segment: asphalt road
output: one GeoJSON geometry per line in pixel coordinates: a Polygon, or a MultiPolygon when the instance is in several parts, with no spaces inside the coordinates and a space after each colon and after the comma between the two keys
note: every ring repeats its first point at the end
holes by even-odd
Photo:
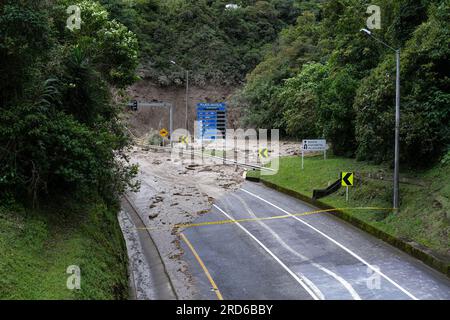
{"type": "Polygon", "coordinates": [[[450,299],[450,280],[414,258],[335,217],[326,213],[295,217],[289,215],[318,210],[309,205],[256,183],[246,182],[241,189],[218,199],[210,212],[198,219],[196,223],[235,219],[271,218],[277,216],[289,216],[282,219],[257,220],[228,224],[213,224],[187,228],[183,232],[197,255],[183,242],[186,260],[200,295],[199,299],[253,299],[258,300],[273,299],[300,300],[309,299],[354,300],[395,299],[405,300],[416,299],[450,299]],[[213,289],[215,284],[220,294],[213,289]]]}

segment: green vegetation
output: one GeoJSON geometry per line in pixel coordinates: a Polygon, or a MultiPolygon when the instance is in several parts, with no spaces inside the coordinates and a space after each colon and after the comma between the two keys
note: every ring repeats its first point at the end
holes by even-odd
{"type": "Polygon", "coordinates": [[[117,207],[109,208],[100,199],[91,197],[90,199],[59,199],[59,204],[54,203],[39,209],[26,209],[19,205],[1,205],[0,210],[0,289],[0,299],[126,299],[128,294],[126,250],[116,216],[117,207]],[[67,268],[73,265],[79,266],[81,271],[81,290],[68,290],[66,284],[69,276],[66,272],[67,268]]]}
{"type": "MultiPolygon", "coordinates": [[[[235,0],[239,8],[227,9],[225,0],[1,0],[0,9],[0,298],[59,299],[118,299],[127,297],[125,249],[116,217],[120,196],[128,189],[135,190],[139,185],[133,180],[139,168],[130,164],[126,153],[130,140],[120,120],[121,103],[125,98],[125,89],[137,79],[136,70],[139,65],[143,75],[161,85],[180,85],[185,81],[183,67],[192,71],[191,79],[195,85],[240,85],[246,79],[245,87],[233,97],[232,105],[244,112],[243,122],[246,126],[281,129],[283,135],[297,139],[322,137],[329,140],[335,155],[357,158],[332,158],[325,162],[312,158],[307,160],[305,171],[299,172],[299,158],[284,158],[279,175],[263,179],[309,195],[314,187],[323,187],[336,179],[340,171],[387,172],[393,156],[394,68],[393,54],[378,43],[358,32],[366,24],[368,0],[235,0]],[[82,291],[69,291],[65,286],[68,265],[80,265],[82,272],[82,291]],[[81,29],[69,30],[66,26],[69,5],[79,5],[82,16],[81,29]]],[[[377,4],[382,8],[382,29],[374,31],[375,36],[402,49],[402,168],[410,168],[403,173],[424,182],[424,186],[402,185],[402,210],[400,215],[386,215],[375,212],[359,213],[362,219],[394,235],[411,239],[443,253],[450,248],[448,219],[450,192],[450,73],[448,57],[450,53],[450,0],[379,0],[377,4]],[[434,166],[417,174],[413,169],[434,166]]],[[[365,179],[351,193],[351,206],[390,206],[391,183],[365,179]]],[[[333,206],[345,206],[342,192],[325,200],[333,206]]]]}
{"type": "MultiPolygon", "coordinates": [[[[419,243],[440,253],[450,255],[450,217],[448,213],[450,209],[450,170],[449,163],[442,163],[432,169],[418,173],[411,171],[403,172],[402,176],[410,178],[411,183],[401,183],[401,212],[397,215],[383,211],[359,211],[343,210],[351,215],[355,215],[362,220],[394,236],[419,243]]],[[[362,178],[356,182],[356,186],[350,189],[350,202],[346,203],[345,188],[330,196],[319,200],[324,203],[337,208],[369,207],[392,208],[392,182],[388,180],[379,180],[366,178],[368,173],[389,177],[391,171],[388,167],[370,164],[352,159],[333,156],[325,161],[319,156],[305,159],[305,168],[301,171],[301,157],[291,157],[281,158],[279,173],[273,176],[261,176],[261,179],[311,197],[314,189],[323,189],[338,179],[341,172],[356,172],[362,178]]],[[[259,177],[259,171],[249,172],[248,176],[259,177]]]]}
{"type": "Polygon", "coordinates": [[[0,298],[59,299],[64,298],[115,299],[124,298],[127,294],[126,254],[116,216],[119,197],[127,188],[139,187],[131,180],[137,174],[137,167],[129,164],[125,154],[129,140],[119,119],[120,107],[112,101],[112,89],[120,90],[133,83],[138,62],[138,38],[122,24],[110,18],[108,13],[97,1],[77,0],[25,0],[21,1],[7,0],[0,3],[0,250],[0,298]],[[71,265],[80,265],[83,290],[74,292],[66,290],[66,268],[71,265]],[[69,30],[66,26],[68,5],[80,6],[83,16],[80,29],[69,30]]]}
{"type": "Polygon", "coordinates": [[[138,0],[134,1],[112,0],[103,0],[102,2],[114,16],[138,35],[142,54],[141,62],[143,66],[145,76],[162,85],[180,84],[186,80],[182,69],[171,64],[171,60],[176,61],[179,66],[192,71],[190,78],[195,85],[213,84],[234,85],[242,83],[246,75],[260,62],[266,45],[273,42],[282,28],[295,22],[297,15],[308,6],[308,1],[292,0],[268,0],[264,1],[248,0],[227,1],[223,0],[138,0]],[[225,9],[230,2],[241,6],[236,9],[225,9]]]}
{"type": "Polygon", "coordinates": [[[61,188],[68,192],[76,192],[83,188],[113,199],[126,188],[136,171],[135,167],[127,165],[123,152],[129,143],[118,117],[121,108],[111,102],[109,86],[121,88],[133,82],[135,69],[138,62],[136,37],[119,23],[108,19],[108,14],[98,3],[90,1],[58,1],[50,5],[45,1],[5,1],[0,6],[0,29],[2,33],[0,40],[0,67],[1,71],[0,92],[0,142],[2,167],[0,165],[0,194],[9,193],[22,198],[29,194],[35,202],[40,196],[60,192],[61,188]],[[79,4],[84,17],[80,30],[69,31],[66,27],[66,9],[69,4],[79,4]]]}
{"type": "MultiPolygon", "coordinates": [[[[375,163],[391,162],[393,157],[395,97],[395,53],[358,30],[366,27],[368,0],[333,0],[319,3],[301,14],[294,25],[283,30],[271,50],[267,51],[265,58],[248,76],[246,86],[234,97],[234,106],[244,112],[244,125],[265,128],[280,128],[285,135],[296,139],[325,138],[331,142],[334,153],[338,155],[355,156],[360,160],[368,160],[375,163]]],[[[374,36],[402,50],[401,59],[402,102],[401,151],[401,163],[412,168],[428,167],[438,162],[450,147],[450,72],[448,61],[450,50],[450,0],[382,0],[375,3],[382,8],[382,30],[373,30],[374,36]]]]}

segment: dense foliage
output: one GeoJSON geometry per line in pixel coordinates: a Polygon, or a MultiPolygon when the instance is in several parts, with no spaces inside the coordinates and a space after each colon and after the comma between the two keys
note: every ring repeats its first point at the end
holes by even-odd
{"type": "MultiPolygon", "coordinates": [[[[288,136],[300,139],[322,137],[329,140],[336,154],[352,156],[376,162],[392,161],[393,153],[395,99],[395,53],[358,30],[366,27],[366,21],[369,16],[366,11],[371,2],[362,0],[331,0],[324,3],[315,2],[298,17],[296,24],[283,30],[273,48],[268,51],[263,61],[248,75],[245,87],[235,98],[234,103],[245,112],[245,125],[269,128],[279,128],[288,136]]],[[[377,3],[382,9],[382,29],[374,30],[374,35],[394,47],[401,49],[402,113],[401,140],[401,154],[403,163],[413,166],[430,166],[447,152],[450,144],[450,102],[449,98],[450,72],[449,55],[450,51],[449,0],[382,0],[377,3]]]]}
{"type": "MultiPolygon", "coordinates": [[[[14,194],[30,194],[34,197],[55,191],[91,188],[110,195],[123,191],[136,169],[128,166],[124,153],[128,140],[118,119],[119,108],[111,102],[110,87],[123,88],[135,81],[135,71],[140,60],[143,73],[164,85],[184,82],[183,67],[191,70],[195,84],[239,84],[250,70],[245,87],[232,101],[245,112],[245,125],[269,128],[280,128],[285,135],[299,139],[323,137],[331,141],[334,153],[380,162],[392,160],[395,64],[393,52],[358,31],[366,25],[368,0],[363,0],[246,0],[234,1],[238,8],[228,9],[226,0],[87,0],[19,1],[7,0],[0,2],[0,192],[14,194]],[[80,31],[66,29],[67,7],[74,4],[81,6],[83,17],[80,31]],[[177,61],[178,66],[172,65],[169,60],[177,61]]],[[[402,161],[416,167],[431,164],[448,152],[450,142],[449,45],[450,0],[381,0],[377,3],[382,9],[382,29],[374,31],[375,36],[402,50],[402,161]]]]}
{"type": "Polygon", "coordinates": [[[28,194],[36,201],[40,195],[56,193],[69,193],[83,189],[99,193],[112,200],[130,184],[130,178],[136,173],[136,167],[128,165],[123,151],[128,144],[128,139],[118,119],[119,108],[111,102],[110,91],[111,86],[120,88],[131,84],[135,78],[135,69],[138,63],[136,36],[120,23],[109,18],[107,11],[96,1],[45,1],[27,0],[21,1],[7,0],[0,3],[0,165],[0,193],[21,196],[28,194]],[[74,4],[79,5],[83,14],[81,29],[71,31],[66,27],[67,7],[74,4]]]}
{"type": "Polygon", "coordinates": [[[264,1],[250,0],[229,1],[225,0],[138,0],[134,1],[112,0],[103,0],[104,5],[113,13],[115,18],[125,24],[139,36],[142,55],[142,63],[144,76],[152,79],[162,85],[178,84],[185,81],[183,68],[192,71],[191,80],[198,85],[209,83],[229,85],[235,85],[242,82],[246,74],[260,62],[266,45],[273,42],[282,28],[293,23],[304,5],[301,0],[268,0],[264,1]],[[226,5],[231,3],[238,5],[236,9],[227,9],[226,5]],[[176,61],[178,66],[172,65],[169,61],[176,61]]]}

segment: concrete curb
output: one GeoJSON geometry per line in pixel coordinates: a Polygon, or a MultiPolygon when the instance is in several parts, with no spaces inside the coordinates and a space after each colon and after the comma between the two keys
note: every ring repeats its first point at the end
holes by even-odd
{"type": "Polygon", "coordinates": [[[154,289],[158,296],[158,300],[178,300],[178,298],[172,282],[160,253],[150,233],[146,228],[146,227],[133,203],[129,200],[127,196],[124,196],[122,202],[122,207],[129,215],[129,216],[136,227],[147,231],[145,232],[139,232],[139,236],[144,254],[150,268],[155,284],[154,289]]]}
{"type": "Polygon", "coordinates": [[[442,273],[450,279],[450,259],[446,257],[442,257],[438,254],[427,248],[415,243],[411,243],[391,235],[347,213],[337,209],[320,201],[314,200],[296,191],[276,185],[276,184],[253,177],[246,177],[246,180],[254,182],[261,182],[266,186],[275,190],[293,197],[324,210],[334,209],[333,214],[339,218],[372,235],[399,249],[408,254],[420,260],[432,268],[442,273]]]}

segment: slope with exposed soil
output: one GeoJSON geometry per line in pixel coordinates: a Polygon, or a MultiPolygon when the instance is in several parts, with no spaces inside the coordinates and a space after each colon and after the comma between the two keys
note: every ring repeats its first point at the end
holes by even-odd
{"type": "MultiPolygon", "coordinates": [[[[181,128],[185,128],[186,102],[186,88],[182,86],[176,87],[163,87],[146,80],[142,80],[128,89],[127,93],[132,100],[136,100],[144,102],[167,102],[173,104],[174,108],[174,129],[181,128]]],[[[191,131],[194,125],[196,118],[196,107],[197,103],[208,102],[227,102],[236,89],[233,87],[226,87],[208,85],[204,87],[198,87],[194,86],[189,88],[188,101],[188,125],[191,131]]],[[[169,127],[169,115],[168,111],[157,109],[142,109],[135,113],[128,113],[126,121],[129,128],[135,135],[141,136],[152,129],[158,130],[169,127]]],[[[229,113],[228,117],[230,126],[234,126],[236,121],[234,115],[229,113]]]]}

